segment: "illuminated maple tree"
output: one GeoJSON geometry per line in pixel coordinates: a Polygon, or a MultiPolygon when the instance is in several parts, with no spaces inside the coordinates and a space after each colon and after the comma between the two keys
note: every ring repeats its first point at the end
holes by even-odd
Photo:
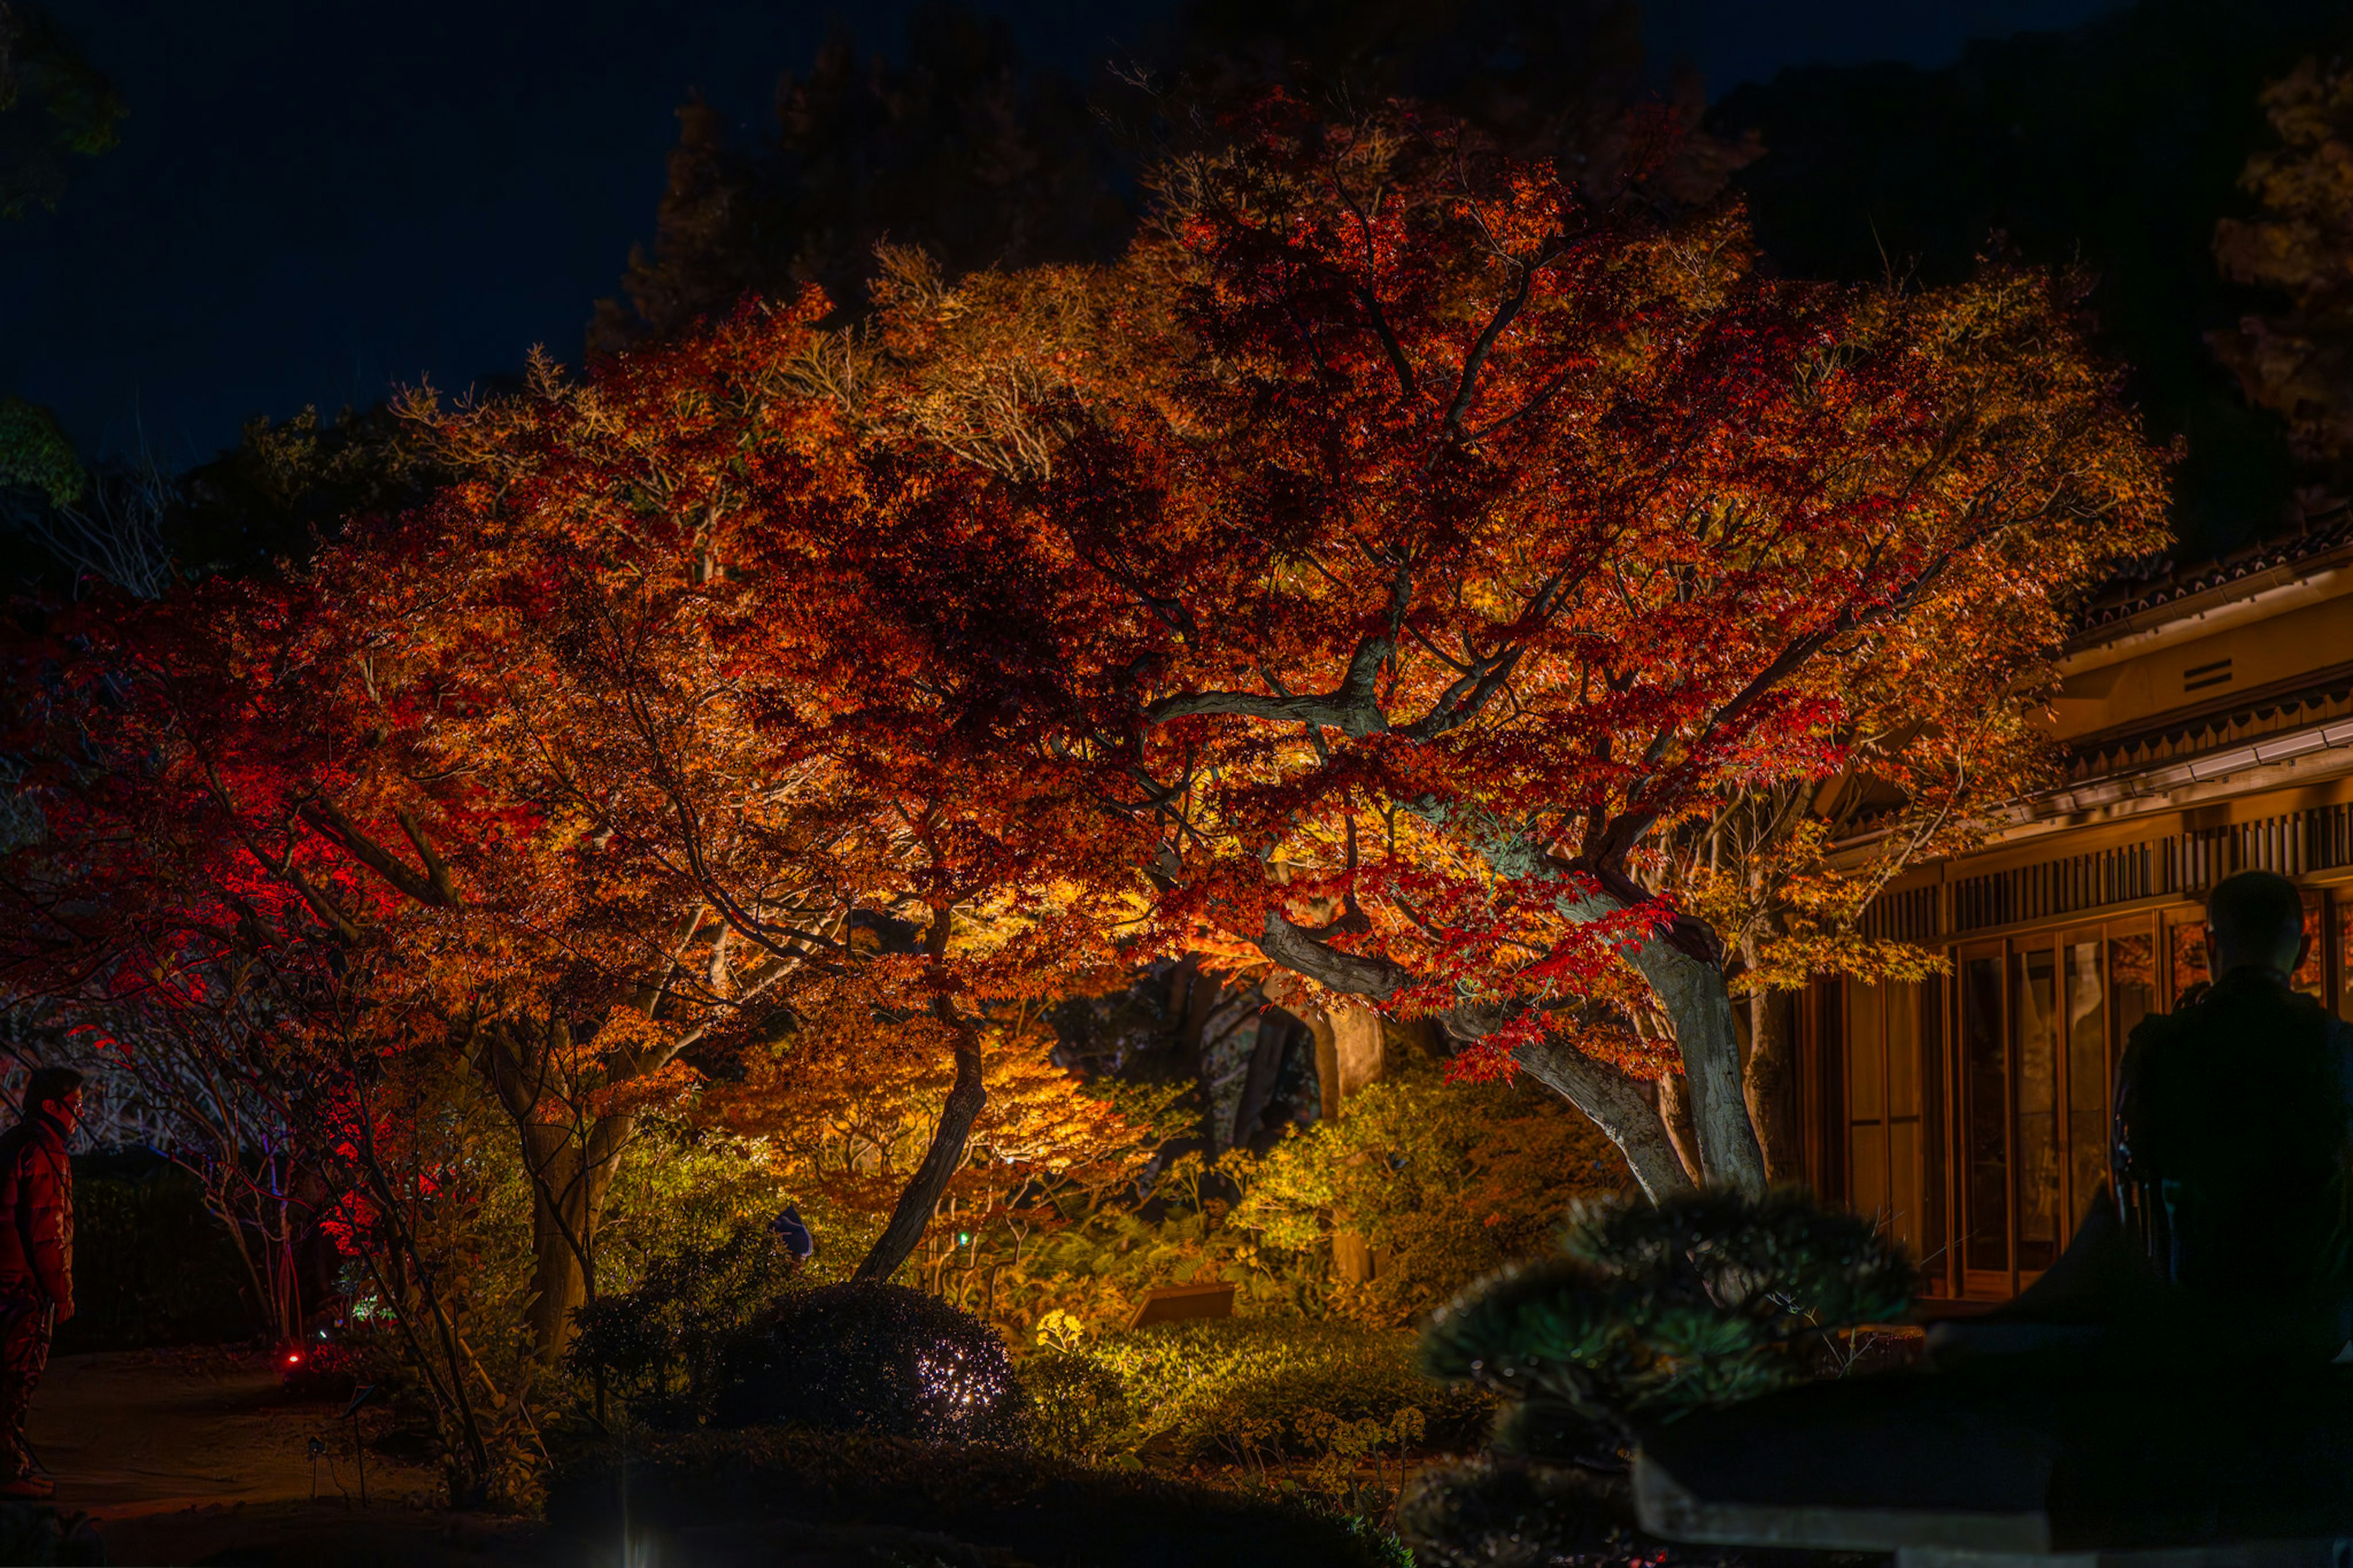
{"type": "MultiPolygon", "coordinates": [[[[828,996],[807,995],[799,1026],[782,1040],[745,1053],[742,1078],[711,1086],[700,1099],[699,1115],[766,1147],[781,1184],[819,1222],[826,1247],[863,1246],[897,1208],[911,1166],[923,1156],[954,1069],[953,1041],[928,1015],[897,1016],[878,1030],[875,990],[862,980],[828,996]]],[[[1053,1040],[1035,1004],[997,1009],[983,1021],[985,1108],[975,1121],[964,1156],[943,1192],[951,1223],[930,1234],[913,1260],[935,1289],[992,1317],[1000,1306],[997,1277],[1019,1264],[1039,1233],[1060,1230],[1098,1212],[1142,1174],[1161,1139],[1146,1119],[1133,1120],[1050,1058],[1053,1040]]]]}
{"type": "Polygon", "coordinates": [[[314,724],[299,672],[300,599],[218,580],[157,606],[98,599],[78,615],[23,624],[7,647],[15,702],[8,740],[20,789],[5,881],[6,977],[16,1000],[41,1004],[58,1021],[100,1030],[126,1077],[196,1098],[198,1117],[234,1114],[208,1154],[226,1163],[263,1162],[260,1178],[302,1187],[307,1205],[363,1272],[440,1424],[454,1497],[480,1500],[495,1486],[497,1430],[527,1419],[512,1385],[481,1388],[484,1328],[450,1255],[447,1206],[470,1181],[448,1138],[448,1079],[464,1062],[439,1049],[447,1030],[420,1003],[416,952],[403,952],[405,897],[308,826],[305,810],[351,780],[314,724]]]}
{"type": "Polygon", "coordinates": [[[2046,630],[2067,594],[2157,537],[2159,469],[2083,343],[2065,281],[1995,266],[1967,288],[1915,293],[1795,284],[1758,277],[1736,209],[1664,221],[1627,204],[1590,205],[1547,166],[1500,158],[1402,112],[1322,126],[1277,100],[1251,145],[1175,174],[1172,206],[1071,338],[996,352],[959,289],[913,300],[940,348],[973,357],[920,373],[940,395],[892,403],[904,322],[882,326],[868,384],[839,377],[876,449],[860,521],[924,564],[865,598],[878,645],[920,636],[962,724],[1000,726],[1007,767],[1078,758],[1107,809],[1155,823],[1158,930],[1173,944],[1238,941],[1336,991],[1442,1016],[1477,1065],[1516,1061],[1592,1113],[1655,1194],[1699,1178],[1757,1187],[1765,1172],[1743,1098],[1723,946],[1665,898],[1671,834],[1743,788],[1834,774],[1851,744],[1847,695],[1903,626],[1957,626],[1931,607],[1974,602],[2046,630]],[[1040,379],[1019,417],[1038,457],[1008,439],[995,462],[937,437],[944,422],[1014,418],[987,390],[1022,370],[1040,379]],[[1652,1089],[1663,1047],[1680,1066],[1697,1139],[1695,1171],[1672,1152],[1652,1089]],[[1611,1026],[1594,1002],[1661,1018],[1663,1037],[1611,1026]]]}
{"type": "MultiPolygon", "coordinates": [[[[1745,1105],[1723,941],[1676,898],[1679,844],[1743,793],[1820,784],[1880,741],[1891,693],[1982,647],[2007,658],[2046,634],[2072,587],[2153,535],[2158,468],[2081,342],[2062,281],[1995,267],[1968,288],[1907,295],[1759,278],[1736,209],[1662,217],[1399,110],[1325,125],[1275,99],[1240,150],[1170,169],[1166,206],[1123,265],[942,279],[913,258],[889,258],[871,323],[829,332],[822,299],[745,310],[702,337],[621,356],[583,385],[539,366],[525,395],[477,408],[410,407],[459,480],[400,521],[354,537],[280,589],[208,588],[85,632],[85,716],[127,680],[146,724],[119,770],[131,842],[197,805],[185,852],[297,925],[383,954],[375,1005],[467,1059],[513,1116],[536,1189],[543,1349],[593,1288],[595,1215],[640,1105],[684,1091],[694,1062],[766,1039],[845,986],[884,1048],[945,1053],[942,1112],[860,1273],[888,1276],[913,1252],[986,1108],[989,1009],[1059,994],[1155,949],[1248,952],[1341,994],[1442,1019],[1469,1072],[1525,1068],[1592,1115],[1653,1194],[1702,1179],[1756,1188],[1767,1173],[1745,1105]],[[854,910],[902,923],[902,951],[860,952],[854,910]],[[1679,1153],[1661,1108],[1681,1098],[1694,1136],[1679,1153]]],[[[201,929],[224,954],[241,940],[233,905],[139,885],[106,832],[59,835],[68,881],[118,900],[90,949],[130,974],[201,929]]],[[[2000,696],[2010,678],[1992,663],[1948,692],[2000,696]]]]}

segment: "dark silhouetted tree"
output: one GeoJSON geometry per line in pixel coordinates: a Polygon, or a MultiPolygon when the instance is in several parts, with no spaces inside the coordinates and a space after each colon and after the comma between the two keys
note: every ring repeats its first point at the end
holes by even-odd
{"type": "Polygon", "coordinates": [[[849,35],[837,31],[805,78],[787,73],[778,83],[773,128],[759,145],[732,145],[723,116],[697,98],[680,110],[681,141],[671,155],[652,255],[633,250],[620,299],[599,301],[588,338],[592,355],[681,331],[698,319],[723,314],[747,293],[786,300],[808,282],[853,310],[863,304],[875,246],[885,239],[926,249],[952,271],[1110,258],[1124,241],[1131,218],[1114,189],[1109,148],[1076,86],[1062,75],[1024,66],[1004,24],[949,5],[927,7],[910,26],[911,55],[904,66],[859,58],[849,35]]]}
{"type": "Polygon", "coordinates": [[[1127,239],[1156,165],[1218,146],[1269,89],[1283,89],[1339,113],[1403,95],[1468,121],[1516,155],[1556,158],[1583,187],[1610,195],[1633,179],[1652,200],[1687,207],[1711,201],[1757,147],[1701,131],[1702,84],[1687,76],[1663,103],[1644,84],[1638,8],[1625,0],[1204,0],[1129,57],[1104,59],[1090,93],[1063,74],[1020,58],[1004,25],[947,4],[928,8],[911,27],[907,65],[858,60],[850,37],[837,32],[807,76],[782,79],[770,140],[749,149],[733,143],[723,114],[696,98],[682,106],[652,252],[633,251],[620,298],[599,301],[587,340],[593,356],[724,314],[747,294],[782,300],[813,281],[841,309],[863,311],[881,241],[927,252],[949,279],[981,268],[1108,259],[1127,239]]]}
{"type": "Polygon", "coordinates": [[[2250,407],[2200,337],[2258,307],[2256,296],[2217,274],[2211,247],[2216,220],[2244,204],[2234,184],[2249,153],[2273,140],[2255,104],[2259,89],[2307,53],[2340,47],[2349,14],[2332,0],[2147,0],[2073,30],[1973,44],[1955,65],[1933,71],[1898,65],[1802,68],[1725,94],[1708,119],[1721,132],[1757,130],[1768,152],[1736,176],[1769,263],[1786,276],[1875,280],[1892,273],[1936,285],[1967,277],[1990,247],[2043,265],[2083,265],[2098,279],[2089,301],[2102,350],[2127,365],[2127,389],[2158,441],[2183,436],[2188,456],[2176,473],[2173,519],[2184,558],[2201,558],[2277,529],[2291,496],[2291,460],[2276,417],[2250,407]]]}
{"type": "Polygon", "coordinates": [[[1166,34],[1110,76],[1097,93],[1132,150],[1149,159],[1169,149],[1223,140],[1236,118],[1276,88],[1343,115],[1401,97],[1431,106],[1477,127],[1498,146],[1515,156],[1553,159],[1588,191],[1614,195],[1629,179],[1640,180],[1649,196],[1683,205],[1702,205],[1720,194],[1730,173],[1758,155],[1754,137],[1721,138],[1702,132],[1704,84],[1686,70],[1662,101],[1646,81],[1639,5],[1630,0],[1194,0],[1166,34]]]}
{"type": "Polygon", "coordinates": [[[2232,280],[2284,292],[2289,307],[2283,314],[2249,314],[2236,326],[2207,334],[2217,354],[2238,376],[2248,400],[2287,419],[2291,449],[2333,493],[2344,494],[2353,447],[2353,68],[2308,58],[2263,90],[2262,100],[2281,144],[2250,158],[2241,183],[2259,202],[2253,217],[2224,219],[2216,228],[2214,248],[2221,268],[2232,280]]]}
{"type": "Polygon", "coordinates": [[[54,210],[69,182],[73,160],[102,153],[118,143],[118,125],[129,110],[111,84],[81,54],[45,7],[12,0],[0,5],[0,216],[21,217],[32,205],[54,210]]]}

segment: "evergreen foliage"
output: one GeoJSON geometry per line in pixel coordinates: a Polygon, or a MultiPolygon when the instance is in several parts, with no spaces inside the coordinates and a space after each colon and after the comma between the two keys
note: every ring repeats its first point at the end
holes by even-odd
{"type": "Polygon", "coordinates": [[[718,1419],[730,1426],[774,1423],[835,1431],[963,1443],[1013,1441],[1020,1433],[1023,1394],[1002,1339],[979,1319],[915,1289],[877,1281],[854,1281],[789,1293],[777,1302],[743,1365],[743,1375],[716,1400],[718,1419]]]}
{"type": "Polygon", "coordinates": [[[16,396],[0,396],[0,500],[10,488],[36,492],[51,506],[65,507],[79,500],[87,486],[86,474],[73,448],[47,408],[16,396]]]}
{"type": "Polygon", "coordinates": [[[1132,221],[1113,184],[1107,148],[1075,83],[1024,65],[1003,22],[952,5],[932,5],[911,23],[906,63],[860,58],[849,33],[837,28],[804,77],[787,71],[777,85],[773,124],[755,145],[731,144],[724,116],[696,98],[678,110],[681,136],[670,157],[652,252],[633,248],[619,299],[599,300],[588,335],[591,354],[608,354],[648,337],[672,337],[702,319],[723,319],[745,295],[786,300],[810,282],[854,310],[861,306],[881,241],[920,246],[953,272],[1103,258],[1118,253],[1132,221]]]}
{"type": "Polygon", "coordinates": [[[53,210],[67,184],[72,161],[108,152],[119,142],[118,124],[129,112],[121,96],[79,51],[45,7],[15,0],[0,5],[0,217],[19,218],[34,206],[53,210]]]}
{"type": "Polygon", "coordinates": [[[1725,93],[1707,117],[1718,134],[1757,132],[1767,153],[1735,177],[1763,248],[1784,276],[1880,279],[1892,275],[1935,286],[1969,276],[1990,247],[2038,262],[2081,265],[2099,279],[2090,301],[2103,351],[2128,365],[2126,390],[2158,441],[2183,436],[2188,448],[2174,475],[2172,516],[2185,561],[2225,552],[2276,529],[2295,479],[2280,419],[2248,404],[2200,336],[2270,302],[2218,270],[2211,243],[2217,219],[2246,206],[2234,186],[2250,154],[2274,143],[2256,95],[2308,53],[2327,58],[2346,47],[2348,11],[2331,0],[2148,0],[2114,8],[2082,27],[1972,43],[1957,62],[1935,70],[1891,63],[1795,68],[1725,93]]]}
{"type": "Polygon", "coordinates": [[[656,1427],[689,1427],[708,1417],[730,1365],[753,1332],[759,1319],[790,1284],[798,1264],[764,1223],[746,1220],[713,1244],[688,1246],[655,1258],[634,1289],[589,1302],[575,1314],[579,1331],[566,1353],[570,1371],[598,1383],[623,1401],[630,1416],[656,1427]]]}
{"type": "Polygon", "coordinates": [[[1653,1205],[1624,1203],[1587,1211],[1564,1235],[1561,1255],[1506,1270],[1474,1287],[1438,1314],[1422,1340],[1422,1366],[1432,1377],[1493,1388],[1513,1402],[1496,1435],[1499,1449],[1541,1458],[1573,1458],[1630,1441],[1642,1425],[1769,1392],[1803,1376],[1802,1350],[1829,1331],[1897,1314],[1910,1299],[1913,1268],[1868,1218],[1828,1211],[1802,1192],[1782,1189],[1756,1201],[1725,1191],[1687,1192],[1653,1205]]]}
{"type": "Polygon", "coordinates": [[[1332,1278],[1324,1286],[1330,1313],[1383,1329],[1416,1326],[1441,1303],[1512,1259],[1537,1254],[1579,1202],[1615,1194],[1626,1186],[1623,1160],[1588,1118],[1533,1080],[1452,1080],[1429,1058],[1413,1056],[1351,1096],[1345,1115],[1291,1133],[1250,1168],[1229,1223],[1259,1237],[1261,1256],[1292,1255],[1325,1263],[1339,1215],[1378,1259],[1368,1279],[1332,1278]]]}
{"type": "Polygon", "coordinates": [[[1142,1444],[1200,1460],[1250,1464],[1276,1455],[1310,1456],[1328,1448],[1331,1423],[1373,1422],[1399,1432],[1417,1430],[1438,1441],[1475,1432],[1487,1403],[1475,1390],[1433,1386],[1414,1366],[1411,1337],[1347,1325],[1269,1319],[1229,1319],[1166,1323],[1116,1335],[1085,1347],[1082,1352],[1118,1378],[1142,1444]]]}
{"type": "Polygon", "coordinates": [[[454,476],[432,449],[428,434],[381,403],[360,412],[347,406],[327,419],[311,405],[281,422],[259,416],[245,423],[238,444],[188,472],[166,523],[174,554],[194,572],[266,573],[280,561],[305,561],[320,544],[421,502],[454,476]]]}
{"type": "Polygon", "coordinates": [[[1022,1364],[1019,1375],[1029,1401],[1028,1437],[1035,1447],[1057,1458],[1085,1463],[1101,1459],[1114,1448],[1133,1419],[1124,1384],[1114,1373],[1084,1352],[1048,1348],[1033,1353],[1022,1364]]]}
{"type": "Polygon", "coordinates": [[[2252,154],[2239,182],[2258,205],[2246,220],[2225,217],[2215,229],[2215,256],[2224,275],[2236,282],[2280,291],[2287,297],[2286,311],[2243,315],[2236,328],[2219,328],[2205,334],[2219,357],[2239,378],[2248,402],[2284,416],[2292,453],[2337,496],[2353,487],[2353,285],[2348,285],[2348,259],[2353,254],[2353,75],[2340,55],[2325,65],[2312,57],[2264,89],[2261,100],[2279,144],[2252,154]]]}

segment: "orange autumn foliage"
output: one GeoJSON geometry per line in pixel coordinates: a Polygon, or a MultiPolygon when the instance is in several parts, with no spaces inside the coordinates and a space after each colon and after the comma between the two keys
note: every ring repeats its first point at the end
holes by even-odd
{"type": "MultiPolygon", "coordinates": [[[[986,1127],[994,1010],[1071,992],[1154,951],[1244,946],[1332,991],[1444,1018],[1471,1071],[1526,1068],[1594,1116],[1655,1193],[1697,1178],[1758,1185],[1719,937],[1672,884],[1676,839],[1746,792],[1810,787],[1849,765],[1874,690],[1936,672],[1939,639],[2000,625],[1975,701],[2035,653],[2073,588],[2155,535],[2161,473],[2084,341],[2068,280],[1999,266],[1958,289],[1900,294],[1763,278],[1736,206],[1665,217],[1401,107],[1334,124],[1272,99],[1230,152],[1170,170],[1161,216],[1121,265],[940,280],[910,258],[893,262],[870,326],[832,332],[820,298],[748,308],[694,339],[619,357],[584,384],[538,363],[523,395],[470,408],[410,407],[459,480],[414,514],[345,542],[285,585],[203,591],[85,628],[89,700],[122,668],[169,764],[129,782],[143,825],[198,801],[212,837],[188,852],[340,940],[381,944],[416,1029],[468,1053],[551,1178],[542,1238],[554,1341],[641,1084],[766,1044],[861,985],[849,1016],[923,1021],[844,1036],[845,1060],[948,1076],[944,1110],[869,1264],[895,1268],[986,1127]],[[1699,1169],[1671,1148],[1648,1084],[1672,1061],[1689,1081],[1699,1169]],[[906,921],[911,951],[869,959],[851,942],[853,910],[906,921]]],[[[156,908],[93,851],[129,967],[235,928],[220,906],[156,908]]]]}

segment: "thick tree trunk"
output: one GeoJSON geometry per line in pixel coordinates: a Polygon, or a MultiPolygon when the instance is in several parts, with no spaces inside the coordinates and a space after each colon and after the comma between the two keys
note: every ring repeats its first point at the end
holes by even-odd
{"type": "Polygon", "coordinates": [[[559,1190],[554,1198],[546,1189],[534,1192],[533,1234],[534,1294],[527,1315],[536,1352],[541,1361],[553,1361],[569,1342],[575,1313],[587,1301],[586,1270],[575,1241],[583,1234],[587,1216],[583,1204],[563,1200],[560,1184],[567,1181],[580,1186],[577,1155],[557,1161],[558,1168],[548,1173],[559,1190]]]}
{"type": "Polygon", "coordinates": [[[904,1263],[921,1239],[953,1174],[962,1166],[971,1130],[987,1100],[979,1046],[969,1028],[960,1030],[955,1052],[956,1071],[939,1122],[922,1163],[904,1187],[886,1226],[855,1272],[857,1279],[887,1280],[904,1263]]]}
{"type": "Polygon", "coordinates": [[[1703,1169],[1696,1133],[1694,1126],[1684,1074],[1669,1070],[1657,1080],[1658,1113],[1672,1144],[1688,1172],[1703,1169]]]}
{"type": "Polygon", "coordinates": [[[1643,1193],[1654,1202],[1694,1184],[1670,1140],[1657,1108],[1632,1078],[1569,1047],[1541,1041],[1519,1047],[1514,1059],[1534,1077],[1575,1104],[1620,1149],[1643,1193]]]}
{"type": "MultiPolygon", "coordinates": [[[[1576,1104],[1624,1152],[1639,1184],[1653,1200],[1699,1181],[1760,1196],[1767,1188],[1764,1154],[1744,1100],[1741,1060],[1732,1004],[1723,963],[1686,951],[1660,936],[1640,946],[1631,958],[1670,1018],[1683,1062],[1701,1169],[1686,1173],[1651,1098],[1623,1074],[1563,1047],[1524,1048],[1517,1058],[1529,1071],[1576,1104]]],[[[1377,959],[1335,950],[1271,913],[1257,945],[1272,961],[1309,975],[1334,990],[1381,999],[1394,992],[1406,978],[1396,967],[1377,959]]],[[[1509,836],[1479,844],[1482,854],[1504,875],[1527,875],[1548,863],[1541,847],[1509,836]]],[[[1590,921],[1627,907],[1627,900],[1599,890],[1561,909],[1571,920],[1590,921]]]]}
{"type": "Polygon", "coordinates": [[[1800,1180],[1803,1173],[1802,1138],[1797,1117],[1795,1032],[1790,1026],[1789,994],[1761,988],[1750,994],[1750,1047],[1745,1074],[1745,1099],[1763,1150],[1768,1179],[1777,1184],[1800,1180]]]}
{"type": "Polygon", "coordinates": [[[1704,1182],[1759,1196],[1767,1186],[1764,1154],[1744,1099],[1740,1056],[1731,998],[1722,963],[1695,956],[1656,937],[1638,950],[1632,960],[1670,1016],[1681,1056],[1704,1182]]]}
{"type": "Polygon", "coordinates": [[[574,1331],[574,1314],[595,1297],[596,1232],[622,1148],[633,1129],[633,1117],[603,1118],[592,1125],[584,1147],[568,1123],[527,1122],[522,1129],[523,1152],[533,1181],[533,1297],[527,1317],[539,1359],[552,1362],[568,1344],[574,1331]]]}

